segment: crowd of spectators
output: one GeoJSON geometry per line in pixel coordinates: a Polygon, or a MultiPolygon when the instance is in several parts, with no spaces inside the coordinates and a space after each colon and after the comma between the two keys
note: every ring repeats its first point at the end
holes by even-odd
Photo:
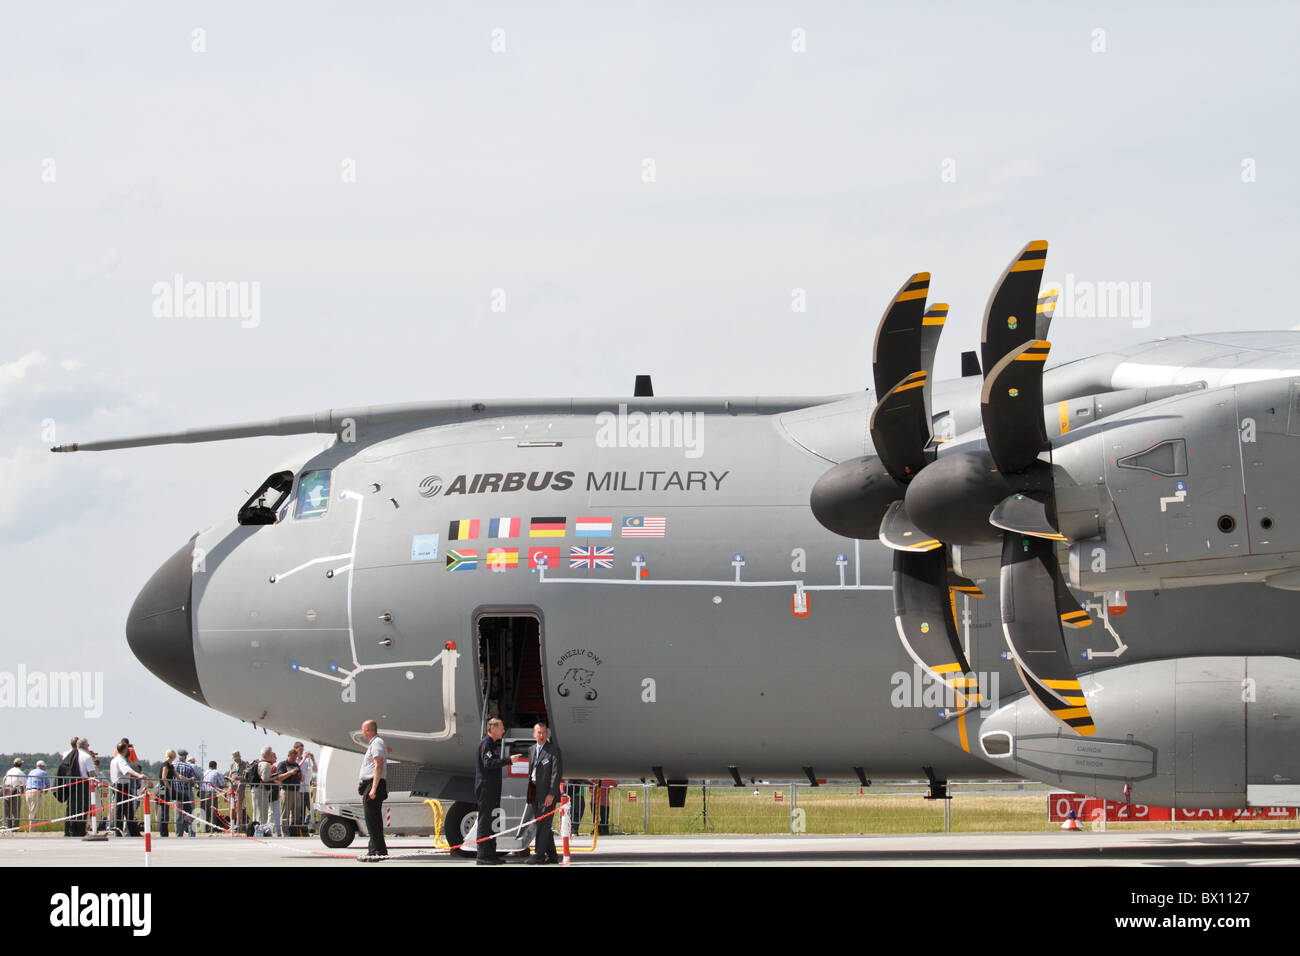
{"type": "Polygon", "coordinates": [[[124,836],[140,836],[143,831],[139,799],[147,789],[154,799],[153,816],[159,837],[196,835],[205,828],[210,835],[233,830],[247,835],[308,836],[313,828],[313,786],[317,769],[317,758],[298,740],[281,761],[268,745],[255,760],[244,761],[236,750],[225,772],[211,759],[203,770],[185,748],[166,750],[155,781],[150,778],[128,738],[121,739],[106,767],[85,738],[73,738],[53,775],[42,758],[28,771],[18,756],[3,777],[3,830],[15,831],[62,819],[65,837],[85,836],[90,827],[124,836]]]}

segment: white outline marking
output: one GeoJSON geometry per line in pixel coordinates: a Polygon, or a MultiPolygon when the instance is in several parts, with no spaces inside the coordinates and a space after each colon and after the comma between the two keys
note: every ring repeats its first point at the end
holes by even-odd
{"type": "MultiPolygon", "coordinates": [[[[276,575],[277,581],[299,570],[319,563],[347,558],[349,562],[332,570],[332,574],[348,572],[347,599],[347,630],[353,665],[351,670],[340,669],[340,677],[297,664],[295,672],[327,680],[343,686],[354,683],[356,677],[367,671],[417,667],[432,667],[440,664],[442,668],[442,690],[444,726],[442,730],[430,732],[407,731],[391,728],[382,728],[379,734],[408,740],[437,741],[449,739],[456,734],[455,673],[460,651],[446,648],[430,660],[402,661],[365,665],[360,662],[357,654],[354,631],[352,590],[360,523],[365,499],[362,495],[349,490],[342,490],[339,499],[350,499],[357,502],[350,552],[311,560],[282,575],[276,575]]],[[[354,734],[354,741],[364,746],[365,741],[354,734]]]]}
{"type": "Polygon", "coordinates": [[[1162,512],[1166,512],[1168,503],[1181,503],[1186,499],[1187,493],[1186,488],[1178,491],[1174,496],[1166,497],[1162,497],[1159,499],[1162,512]]]}
{"type": "Polygon", "coordinates": [[[346,553],[313,559],[289,570],[274,575],[277,583],[294,574],[308,567],[321,563],[329,561],[352,557],[352,553],[346,553]]]}

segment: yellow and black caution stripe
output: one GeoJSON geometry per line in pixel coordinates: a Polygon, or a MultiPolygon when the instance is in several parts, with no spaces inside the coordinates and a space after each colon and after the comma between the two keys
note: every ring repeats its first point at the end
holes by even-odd
{"type": "Polygon", "coordinates": [[[943,683],[954,690],[967,705],[979,704],[983,699],[979,687],[978,678],[966,671],[961,663],[955,661],[936,666],[928,669],[943,683]]]}
{"type": "Polygon", "coordinates": [[[924,314],[922,320],[923,326],[928,326],[932,327],[937,326],[941,327],[945,324],[949,311],[949,307],[948,303],[939,303],[930,307],[924,314]]]}
{"type": "Polygon", "coordinates": [[[1045,362],[1051,347],[1050,342],[1040,339],[1030,343],[1026,349],[1016,356],[1015,361],[1022,362],[1036,362],[1040,363],[1045,362]]]}
{"type": "Polygon", "coordinates": [[[1059,572],[1053,576],[1056,593],[1056,602],[1059,619],[1063,625],[1076,629],[1091,626],[1092,620],[1088,612],[1084,610],[1067,586],[1063,577],[1059,572]]]}
{"type": "Polygon", "coordinates": [[[1076,610],[1069,610],[1060,614],[1060,619],[1063,625],[1075,628],[1079,628],[1091,626],[1092,622],[1090,615],[1082,609],[1076,610]]]}
{"type": "Polygon", "coordinates": [[[901,302],[919,300],[923,300],[927,297],[931,277],[928,271],[914,274],[896,296],[893,302],[901,302]]]}
{"type": "Polygon", "coordinates": [[[1097,730],[1078,680],[1047,680],[1045,684],[1054,685],[1051,689],[1059,692],[1064,691],[1067,695],[1061,700],[1031,676],[1016,661],[1016,668],[1026,688],[1042,707],[1055,719],[1066,727],[1082,736],[1092,736],[1097,730]]]}
{"type": "Polygon", "coordinates": [[[903,393],[918,388],[923,388],[926,382],[927,376],[924,371],[917,371],[909,375],[890,390],[890,395],[903,393]]]}
{"type": "Polygon", "coordinates": [[[1082,687],[1077,679],[1059,680],[1046,679],[1042,682],[1044,686],[1051,690],[1059,692],[1062,702],[1073,707],[1086,706],[1086,700],[1083,695],[1082,687]]]}
{"type": "Polygon", "coordinates": [[[1029,243],[1011,266],[1010,272],[1042,271],[1045,265],[1048,243],[1044,240],[1037,240],[1029,243]]]}

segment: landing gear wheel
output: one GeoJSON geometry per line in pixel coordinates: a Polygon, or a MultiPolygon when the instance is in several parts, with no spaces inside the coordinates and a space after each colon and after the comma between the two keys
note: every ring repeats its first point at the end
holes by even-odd
{"type": "Polygon", "coordinates": [[[322,841],[328,848],[346,848],[353,842],[357,828],[352,820],[330,816],[323,819],[319,832],[322,841]]]}
{"type": "Polygon", "coordinates": [[[476,856],[475,844],[478,812],[475,804],[457,801],[453,803],[446,812],[443,824],[443,835],[449,845],[455,847],[465,843],[470,845],[465,849],[452,849],[452,854],[471,859],[476,856]]]}

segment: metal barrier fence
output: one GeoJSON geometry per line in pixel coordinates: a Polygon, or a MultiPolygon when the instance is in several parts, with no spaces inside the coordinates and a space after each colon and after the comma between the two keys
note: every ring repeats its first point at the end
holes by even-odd
{"type": "Polygon", "coordinates": [[[819,833],[826,834],[982,832],[1053,829],[1046,812],[1048,788],[1030,783],[991,782],[949,785],[949,799],[927,799],[929,787],[926,781],[893,781],[867,786],[844,783],[814,785],[804,782],[746,784],[740,787],[722,782],[687,787],[684,807],[670,808],[667,788],[649,784],[624,784],[610,788],[569,790],[574,796],[576,830],[581,835],[600,822],[602,808],[608,821],[601,833],[663,835],[698,833],[777,834],[819,833]]]}
{"type": "MultiPolygon", "coordinates": [[[[878,781],[870,786],[842,783],[813,786],[806,782],[748,784],[738,787],[722,782],[688,787],[684,807],[670,809],[667,787],[636,783],[619,785],[607,791],[608,824],[603,833],[662,835],[701,833],[755,834],[885,834],[1047,832],[1059,829],[1061,824],[1048,818],[1049,798],[1054,789],[1034,782],[976,781],[948,785],[948,799],[927,799],[929,783],[922,781],[878,781]]],[[[1245,813],[1232,819],[1155,824],[1161,827],[1256,829],[1300,829],[1300,821],[1245,813]]],[[[591,789],[575,792],[575,830],[585,838],[593,824],[591,789]]],[[[1089,825],[1093,829],[1151,828],[1148,820],[1089,825]]]]}
{"type": "MultiPolygon", "coordinates": [[[[252,820],[265,825],[273,835],[308,835],[316,830],[315,792],[283,791],[276,800],[270,800],[267,789],[239,784],[211,793],[204,792],[202,783],[170,781],[167,786],[153,780],[149,784],[153,805],[151,829],[157,835],[244,832],[252,820]]],[[[4,791],[0,834],[39,832],[60,832],[71,835],[118,830],[133,834],[143,832],[140,805],[143,788],[119,783],[116,788],[106,780],[50,777],[46,788],[40,790],[4,791]]]]}
{"type": "MultiPolygon", "coordinates": [[[[737,787],[722,783],[687,787],[684,807],[670,808],[668,788],[647,784],[600,785],[568,781],[574,836],[585,845],[597,826],[601,836],[623,834],[671,835],[709,832],[744,834],[857,834],[1044,831],[1060,827],[1047,817],[1050,788],[1038,784],[992,781],[949,785],[949,799],[926,800],[928,785],[923,781],[878,783],[864,788],[855,784],[761,783],[737,787]]],[[[116,792],[105,782],[51,778],[48,790],[4,794],[1,837],[29,832],[62,832],[72,835],[118,829],[140,833],[140,792],[116,792]]],[[[251,788],[228,788],[207,801],[196,783],[188,800],[182,787],[164,796],[155,782],[151,830],[156,834],[179,833],[181,820],[187,833],[246,833],[249,820],[259,819],[265,826],[256,835],[307,834],[314,828],[315,802],[280,801],[278,807],[251,788]],[[278,810],[278,829],[270,817],[278,810]]],[[[1300,821],[1247,817],[1226,824],[1234,828],[1300,829],[1300,821]]],[[[1225,826],[1195,821],[1164,826],[1225,826]]],[[[1110,824],[1117,828],[1147,826],[1140,822],[1110,824]]]]}

